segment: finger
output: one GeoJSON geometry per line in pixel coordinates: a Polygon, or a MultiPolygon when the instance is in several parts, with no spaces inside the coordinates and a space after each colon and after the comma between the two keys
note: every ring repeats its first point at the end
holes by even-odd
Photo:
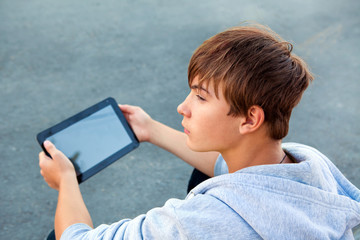
{"type": "Polygon", "coordinates": [[[39,160],[42,159],[52,159],[50,158],[49,158],[43,151],[39,153],[39,160]]]}
{"type": "Polygon", "coordinates": [[[46,140],[45,142],[44,140],[44,144],[43,142],[45,148],[47,151],[51,156],[54,155],[57,150],[54,144],[52,143],[48,140],[46,140]]]}
{"type": "Polygon", "coordinates": [[[121,110],[125,110],[128,106],[129,105],[123,104],[118,104],[118,105],[121,110]]]}
{"type": "Polygon", "coordinates": [[[48,157],[44,152],[40,152],[39,155],[39,166],[41,169],[44,168],[46,163],[50,160],[52,159],[48,157]]]}
{"type": "Polygon", "coordinates": [[[123,113],[123,114],[128,122],[130,121],[130,114],[128,113],[123,113]]]}
{"type": "Polygon", "coordinates": [[[133,106],[124,104],[125,105],[120,104],[118,105],[122,112],[125,113],[132,113],[134,112],[134,108],[133,106]]]}

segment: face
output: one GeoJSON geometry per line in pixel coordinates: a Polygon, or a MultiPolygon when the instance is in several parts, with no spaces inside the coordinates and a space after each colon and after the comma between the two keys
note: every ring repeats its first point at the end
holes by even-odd
{"type": "Polygon", "coordinates": [[[218,98],[216,97],[212,83],[207,86],[202,85],[201,89],[198,84],[198,79],[196,76],[192,84],[190,93],[184,101],[178,107],[178,111],[183,117],[182,125],[187,136],[187,144],[192,150],[201,152],[210,151],[215,151],[222,152],[234,147],[238,144],[240,139],[239,128],[241,117],[235,117],[227,115],[230,109],[230,107],[222,94],[221,83],[218,92],[218,98]]]}

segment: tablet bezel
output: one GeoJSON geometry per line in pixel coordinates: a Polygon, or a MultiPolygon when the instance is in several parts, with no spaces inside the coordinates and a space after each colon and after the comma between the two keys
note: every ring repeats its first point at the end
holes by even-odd
{"type": "Polygon", "coordinates": [[[50,157],[43,144],[46,139],[55,134],[80,121],[84,119],[94,113],[106,107],[111,106],[119,120],[122,124],[125,129],[131,140],[130,144],[116,152],[84,172],[77,173],[77,179],[80,184],[100,171],[139,146],[139,142],[137,138],[119,107],[114,98],[110,97],[86,109],[63,121],[37,134],[37,140],[45,153],[50,157]]]}

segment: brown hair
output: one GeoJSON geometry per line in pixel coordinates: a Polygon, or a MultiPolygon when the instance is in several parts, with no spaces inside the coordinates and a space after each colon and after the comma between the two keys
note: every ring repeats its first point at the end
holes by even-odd
{"type": "Polygon", "coordinates": [[[257,105],[261,107],[265,114],[265,122],[269,127],[269,134],[274,139],[282,139],[288,134],[289,122],[292,110],[299,102],[304,91],[308,86],[313,77],[304,61],[297,56],[291,53],[293,47],[290,43],[286,42],[279,36],[268,28],[261,25],[253,25],[251,26],[243,26],[231,28],[212,37],[199,46],[194,53],[190,61],[188,69],[188,79],[190,87],[195,77],[199,76],[199,84],[213,82],[216,96],[218,97],[218,86],[222,83],[223,94],[230,107],[229,115],[238,116],[240,115],[245,116],[251,106],[257,105]]]}

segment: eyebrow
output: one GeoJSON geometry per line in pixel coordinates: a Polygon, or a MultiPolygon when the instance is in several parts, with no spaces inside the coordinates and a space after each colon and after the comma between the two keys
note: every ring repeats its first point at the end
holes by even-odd
{"type": "Polygon", "coordinates": [[[196,89],[201,91],[205,91],[207,94],[211,95],[209,91],[201,86],[200,88],[198,85],[193,85],[189,88],[194,89],[196,89]]]}

